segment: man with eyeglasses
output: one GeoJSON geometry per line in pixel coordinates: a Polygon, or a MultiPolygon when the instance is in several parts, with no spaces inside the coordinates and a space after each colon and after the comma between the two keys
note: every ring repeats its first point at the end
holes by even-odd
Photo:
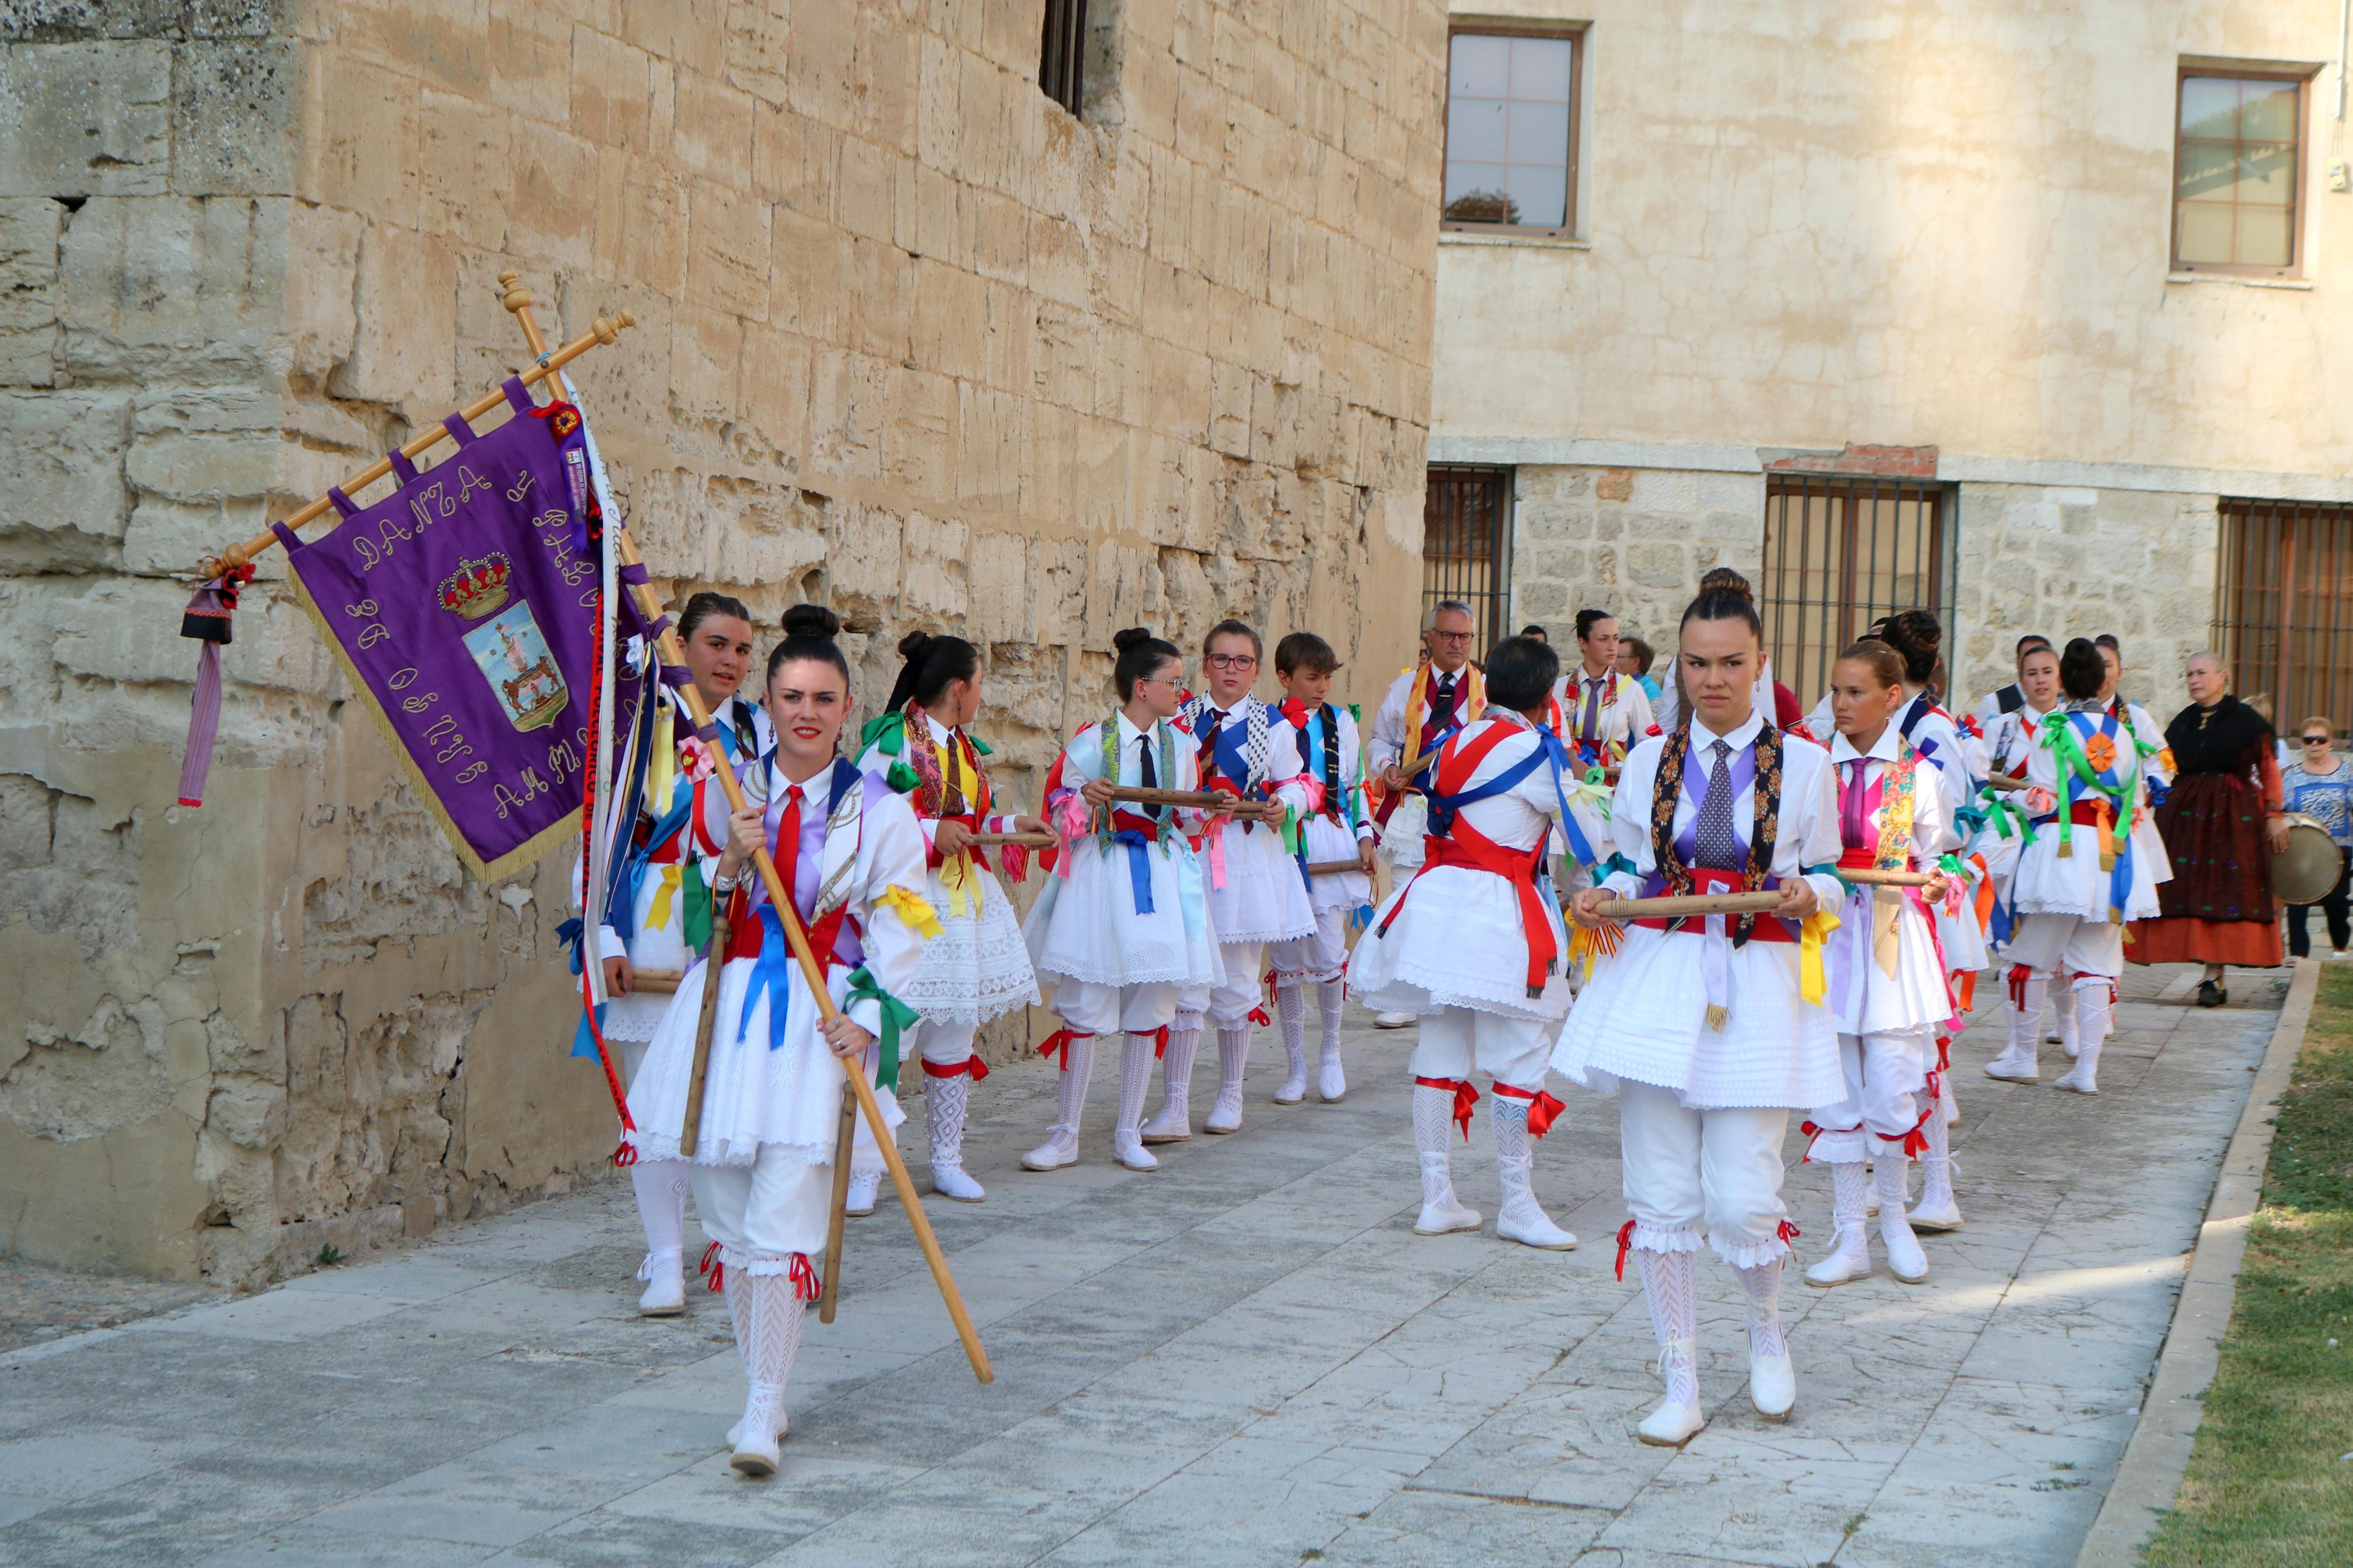
{"type": "MultiPolygon", "coordinates": [[[[1368,745],[1370,765],[1379,795],[1374,817],[1383,829],[1380,853],[1397,873],[1421,865],[1425,797],[1439,750],[1448,739],[1479,718],[1484,708],[1483,678],[1472,659],[1477,623],[1468,605],[1447,599],[1436,605],[1421,636],[1423,656],[1415,668],[1400,672],[1376,712],[1368,745]]],[[[1392,1029],[1414,1022],[1410,1014],[1391,1012],[1376,1015],[1375,1026],[1392,1029]]]]}
{"type": "MultiPolygon", "coordinates": [[[[2288,809],[2314,818],[2329,832],[2347,870],[2353,870],[2353,769],[2333,754],[2334,723],[2324,716],[2313,716],[2298,726],[2299,759],[2286,770],[2283,782],[2288,809]]],[[[2353,942],[2353,891],[2342,873],[2336,886],[2321,901],[2335,959],[2344,959],[2353,942]]],[[[2310,905],[2290,904],[2288,919],[2289,946],[2293,957],[2307,957],[2311,949],[2306,921],[2310,905]]]]}

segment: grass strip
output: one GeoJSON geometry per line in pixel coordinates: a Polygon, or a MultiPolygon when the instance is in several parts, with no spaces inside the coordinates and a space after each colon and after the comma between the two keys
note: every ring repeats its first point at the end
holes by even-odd
{"type": "Polygon", "coordinates": [[[2261,1204],[2253,1218],[2232,1315],[2182,1488],[2147,1553],[2151,1568],[2343,1568],[2353,1562],[2353,963],[2325,969],[2306,1037],[2277,1120],[2261,1204]]]}

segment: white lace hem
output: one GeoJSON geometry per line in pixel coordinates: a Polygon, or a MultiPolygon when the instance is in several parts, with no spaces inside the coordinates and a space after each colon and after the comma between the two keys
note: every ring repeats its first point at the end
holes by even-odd
{"type": "Polygon", "coordinates": [[[744,1277],[779,1277],[790,1274],[797,1259],[805,1258],[806,1255],[797,1254],[778,1255],[762,1252],[746,1252],[721,1244],[717,1257],[719,1262],[727,1269],[744,1277]]]}
{"type": "MultiPolygon", "coordinates": [[[[747,1167],[754,1163],[762,1142],[732,1145],[725,1140],[704,1136],[698,1141],[702,1146],[693,1156],[681,1152],[677,1133],[652,1132],[640,1129],[624,1135],[624,1144],[636,1150],[638,1163],[674,1160],[706,1167],[747,1167]]],[[[769,1142],[765,1146],[785,1149],[810,1164],[829,1164],[833,1155],[833,1145],[769,1142]]]]}
{"type": "Polygon", "coordinates": [[[1687,1227],[1657,1227],[1637,1222],[1630,1240],[1630,1250],[1666,1253],[1696,1253],[1701,1244],[1701,1237],[1696,1230],[1687,1227]]]}
{"type": "Polygon", "coordinates": [[[1711,1233],[1708,1243],[1717,1256],[1730,1267],[1742,1269],[1757,1268],[1790,1254],[1790,1247],[1778,1235],[1763,1242],[1732,1241],[1711,1233]]]}

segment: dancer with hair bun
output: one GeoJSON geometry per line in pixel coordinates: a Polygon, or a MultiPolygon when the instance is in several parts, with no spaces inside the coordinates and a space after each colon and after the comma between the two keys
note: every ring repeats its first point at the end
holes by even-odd
{"type": "Polygon", "coordinates": [[[1565,810],[1564,752],[1542,722],[1559,663],[1551,647],[1532,637],[1510,637],[1497,644],[1488,658],[1486,710],[1441,748],[1430,783],[1428,832],[1422,866],[1385,900],[1348,963],[1349,979],[1367,1006],[1419,1013],[1420,1039],[1411,1057],[1413,1127],[1424,1193],[1416,1234],[1437,1235],[1479,1227],[1482,1215],[1458,1201],[1450,1177],[1450,1118],[1467,1131],[1478,1098],[1472,1070],[1491,1076],[1490,1121],[1503,1198],[1495,1224],[1498,1237],[1546,1250],[1573,1249],[1577,1240],[1546,1215],[1532,1187],[1533,1146],[1564,1109],[1546,1089],[1546,1027],[1567,1012],[1567,941],[1547,868],[1549,841],[1565,810]]]}
{"type": "Polygon", "coordinates": [[[1666,1398],[1637,1427],[1642,1442],[1680,1447],[1704,1426],[1697,1373],[1696,1254],[1704,1224],[1715,1250],[1736,1272],[1748,1300],[1751,1400],[1761,1415],[1779,1420],[1793,1408],[1797,1383],[1778,1318],[1779,1284],[1793,1227],[1781,1200],[1783,1142],[1790,1110],[1836,1102],[1844,1092],[1836,1027],[1819,983],[1820,910],[1843,900],[1837,790],[1827,750],[1785,738],[1757,706],[1763,628],[1748,596],[1714,588],[1694,599],[1681,621],[1676,670],[1689,706],[1676,731],[1638,744],[1623,767],[1610,812],[1615,849],[1626,866],[1570,900],[1575,921],[1606,950],[1562,1031],[1552,1064],[1573,1080],[1619,1093],[1625,1196],[1632,1216],[1620,1234],[1620,1258],[1637,1256],[1661,1354],[1666,1398]],[[1599,912],[1607,898],[1773,890],[1780,902],[1763,914],[1651,918],[1620,929],[1599,912]]]}
{"type": "MultiPolygon", "coordinates": [[[[712,868],[729,834],[726,795],[709,777],[680,779],[671,764],[689,721],[669,687],[655,683],[655,709],[645,730],[645,784],[628,838],[616,846],[606,918],[596,941],[608,1000],[600,1013],[601,1035],[618,1058],[623,1082],[634,1079],[671,995],[638,987],[638,970],[684,972],[709,941],[712,868]]],[[[678,621],[686,668],[717,726],[721,749],[728,763],[744,763],[768,743],[770,734],[765,714],[738,695],[754,657],[750,611],[733,596],[706,590],[691,595],[678,621]]],[[[636,1278],[646,1284],[637,1309],[645,1316],[674,1316],[684,1312],[683,1226],[691,1177],[683,1160],[638,1160],[628,1170],[648,1250],[636,1278]]],[[[575,868],[575,909],[584,886],[583,867],[575,868]]],[[[573,1054],[594,1055],[585,1031],[573,1054]]]]}
{"type": "Polygon", "coordinates": [[[1295,941],[1316,931],[1316,915],[1282,830],[1303,820],[1314,803],[1298,749],[1298,732],[1282,713],[1250,693],[1263,652],[1257,631],[1231,618],[1212,626],[1203,642],[1203,691],[1181,705],[1176,722],[1191,736],[1200,788],[1233,795],[1229,819],[1210,818],[1203,843],[1208,921],[1217,932],[1225,979],[1214,984],[1198,982],[1179,992],[1164,1061],[1163,1105],[1141,1131],[1147,1145],[1190,1140],[1188,1080],[1205,1022],[1218,1031],[1219,1089],[1203,1127],[1210,1134],[1236,1133],[1243,1121],[1242,1083],[1255,1024],[1266,1017],[1260,1005],[1261,965],[1267,945],[1295,941]]]}
{"type": "Polygon", "coordinates": [[[1198,789],[1196,746],[1173,722],[1180,705],[1183,666],[1177,648],[1142,627],[1118,632],[1113,679],[1120,705],[1106,717],[1082,729],[1063,749],[1046,780],[1044,813],[1060,840],[1052,871],[1022,926],[1033,965],[1063,1024],[1040,1048],[1061,1058],[1058,1116],[1046,1142],[1021,1158],[1024,1169],[1047,1172],[1077,1163],[1081,1121],[1098,1037],[1123,1037],[1118,1111],[1112,1142],[1115,1159],[1132,1170],[1149,1171],[1159,1163],[1141,1139],[1142,1111],[1155,1051],[1166,1045],[1180,990],[1223,984],[1227,976],[1208,910],[1206,876],[1187,835],[1214,816],[1231,816],[1239,798],[1223,799],[1213,813],[1113,799],[1115,785],[1189,792],[1198,789]]]}
{"type": "Polygon", "coordinates": [[[786,637],[768,658],[765,698],[776,742],[744,771],[747,809],[733,815],[712,889],[728,900],[730,941],[723,965],[699,964],[681,980],[629,1091],[630,1141],[640,1159],[689,1158],[698,1213],[712,1244],[712,1286],[724,1289],[749,1387],[743,1416],[729,1434],[734,1468],[757,1477],[774,1473],[786,1424],[784,1397],[807,1303],[820,1288],[810,1259],[826,1243],[844,1072],[873,1072],[876,1048],[905,1009],[898,995],[917,975],[923,932],[937,929],[925,898],[924,837],[907,801],[837,754],[851,702],[847,662],[836,642],[839,620],[822,606],[798,605],[785,616],[786,637]],[[752,857],[764,847],[772,858],[839,1012],[824,1021],[752,857]],[[718,985],[695,1146],[681,1148],[701,1028],[704,987],[718,985]]]}
{"type": "MultiPolygon", "coordinates": [[[[1787,690],[1775,679],[1769,652],[1760,651],[1751,671],[1753,682],[1752,710],[1762,715],[1767,722],[1779,727],[1782,719],[1780,693],[1787,690]]],[[[1685,711],[1679,658],[1665,679],[1659,697],[1652,706],[1655,728],[1662,733],[1672,732],[1683,721],[1685,711]]],[[[1757,602],[1753,586],[1746,576],[1730,566],[1716,566],[1704,574],[1699,584],[1699,595],[1726,594],[1746,603],[1754,610],[1757,602]]],[[[1798,716],[1793,705],[1787,717],[1793,721],[1798,716]]]]}
{"type": "MultiPolygon", "coordinates": [[[[925,943],[921,966],[901,997],[923,1016],[913,1037],[926,1081],[924,1100],[934,1190],[956,1202],[981,1202],[986,1191],[964,1169],[962,1153],[970,1090],[987,1070],[972,1048],[978,1026],[1040,1001],[1038,986],[1011,900],[991,869],[987,851],[970,843],[976,833],[1040,832],[1047,828],[1041,816],[994,813],[984,745],[967,731],[981,709],[983,676],[978,650],[963,637],[915,631],[898,645],[904,662],[884,712],[868,723],[861,736],[860,770],[906,795],[927,843],[927,896],[942,931],[925,943]]],[[[871,1212],[881,1172],[868,1173],[854,1159],[849,1213],[871,1212]]]]}
{"type": "Polygon", "coordinates": [[[1834,1233],[1830,1252],[1804,1273],[1814,1286],[1833,1286],[1866,1277],[1872,1269],[1865,1221],[1867,1160],[1876,1182],[1881,1233],[1892,1273],[1908,1284],[1926,1279],[1927,1261],[1906,1217],[1908,1158],[1928,1148],[1924,1129],[1945,1121],[1933,1090],[1932,1041],[1954,1028],[1952,1001],[1930,913],[1949,889],[1937,864],[1947,839],[1946,801],[1937,773],[1893,721],[1906,705],[1905,658],[1885,641],[1867,638],[1846,648],[1833,666],[1831,763],[1837,775],[1841,871],[1928,872],[1924,889],[1855,885],[1843,900],[1828,954],[1829,1004],[1837,1021],[1845,1094],[1814,1111],[1809,1158],[1830,1164],[1834,1186],[1834,1233]]]}

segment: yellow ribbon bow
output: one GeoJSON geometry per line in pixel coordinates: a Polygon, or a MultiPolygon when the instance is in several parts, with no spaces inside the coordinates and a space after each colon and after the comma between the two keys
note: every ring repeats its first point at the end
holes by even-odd
{"type": "Polygon", "coordinates": [[[661,866],[659,881],[649,913],[649,926],[652,929],[662,929],[668,927],[673,900],[682,886],[683,863],[674,862],[661,866]]]}
{"type": "Polygon", "coordinates": [[[1827,978],[1823,952],[1827,939],[1841,923],[1836,914],[1828,907],[1818,907],[1815,912],[1805,921],[1800,932],[1801,967],[1801,995],[1810,1003],[1821,1005],[1827,995],[1827,978]]]}
{"type": "Polygon", "coordinates": [[[922,896],[893,883],[885,889],[876,902],[892,909],[908,926],[926,939],[936,938],[943,934],[943,929],[932,906],[922,896]]]}

